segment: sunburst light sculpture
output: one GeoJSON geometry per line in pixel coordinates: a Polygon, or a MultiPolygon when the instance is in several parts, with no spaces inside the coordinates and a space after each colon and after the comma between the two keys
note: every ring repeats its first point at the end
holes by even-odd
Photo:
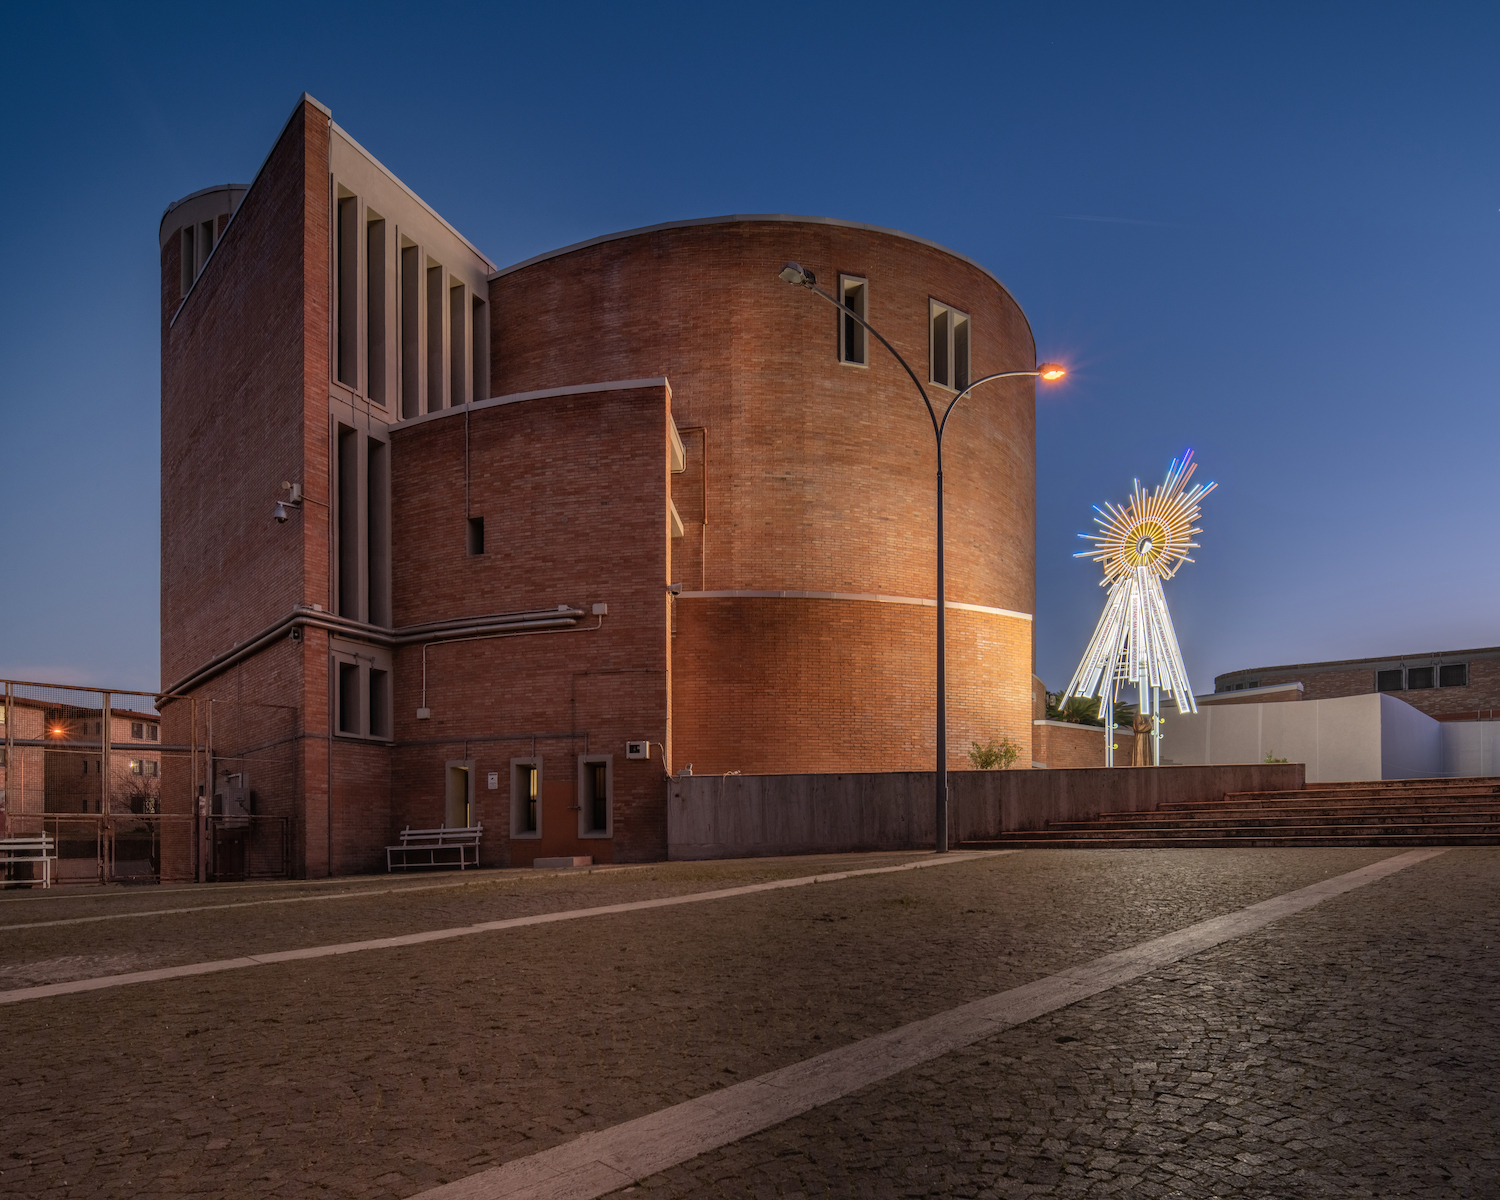
{"type": "MultiPolygon", "coordinates": [[[[1148,495],[1136,479],[1128,504],[1095,507],[1099,532],[1078,535],[1096,544],[1073,556],[1100,561],[1106,574],[1100,586],[1109,588],[1105,608],[1080,665],[1063,696],[1101,697],[1101,714],[1111,713],[1120,682],[1136,685],[1139,713],[1149,718],[1155,735],[1163,690],[1173,696],[1179,712],[1197,711],[1162,587],[1190,557],[1201,501],[1216,485],[1188,484],[1197,467],[1189,449],[1180,460],[1173,460],[1163,483],[1148,495]]],[[[1113,765],[1112,736],[1106,736],[1106,761],[1113,765]]]]}

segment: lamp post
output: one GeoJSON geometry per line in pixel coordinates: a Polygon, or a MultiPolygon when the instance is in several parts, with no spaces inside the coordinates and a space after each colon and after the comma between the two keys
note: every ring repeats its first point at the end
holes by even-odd
{"type": "Polygon", "coordinates": [[[1035,369],[997,372],[973,381],[949,401],[940,416],[918,377],[907,362],[884,337],[859,314],[816,285],[816,275],[794,262],[788,262],[777,274],[787,283],[805,288],[822,298],[856,321],[880,342],[902,366],[917,389],[929,416],[935,436],[937,459],[936,486],[936,759],[935,782],[935,847],[938,854],[948,851],[947,815],[945,597],[942,444],[948,418],[958,402],[981,384],[1000,379],[1020,377],[1035,377],[1050,381],[1064,378],[1066,369],[1056,364],[1042,362],[1035,369]]]}

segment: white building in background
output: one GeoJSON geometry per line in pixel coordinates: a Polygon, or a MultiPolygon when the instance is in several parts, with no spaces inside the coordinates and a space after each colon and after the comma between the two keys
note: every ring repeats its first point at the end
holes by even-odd
{"type": "Polygon", "coordinates": [[[1206,765],[1259,763],[1269,758],[1307,764],[1307,783],[1413,778],[1500,775],[1500,720],[1438,721],[1392,695],[1376,693],[1332,699],[1258,703],[1204,704],[1197,714],[1172,714],[1163,722],[1162,765],[1206,765]]]}

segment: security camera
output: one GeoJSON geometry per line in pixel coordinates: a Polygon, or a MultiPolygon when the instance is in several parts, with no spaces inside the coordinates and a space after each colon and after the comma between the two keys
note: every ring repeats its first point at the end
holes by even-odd
{"type": "Polygon", "coordinates": [[[284,503],[278,502],[273,511],[273,517],[279,523],[285,523],[289,518],[289,513],[284,503]]]}

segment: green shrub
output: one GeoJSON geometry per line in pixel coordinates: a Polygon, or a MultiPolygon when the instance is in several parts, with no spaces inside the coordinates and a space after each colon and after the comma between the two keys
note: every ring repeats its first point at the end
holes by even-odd
{"type": "Polygon", "coordinates": [[[1021,749],[1007,738],[1001,738],[998,743],[992,738],[982,747],[977,741],[971,743],[969,758],[974,768],[980,770],[1009,769],[1021,755],[1021,749]]]}

